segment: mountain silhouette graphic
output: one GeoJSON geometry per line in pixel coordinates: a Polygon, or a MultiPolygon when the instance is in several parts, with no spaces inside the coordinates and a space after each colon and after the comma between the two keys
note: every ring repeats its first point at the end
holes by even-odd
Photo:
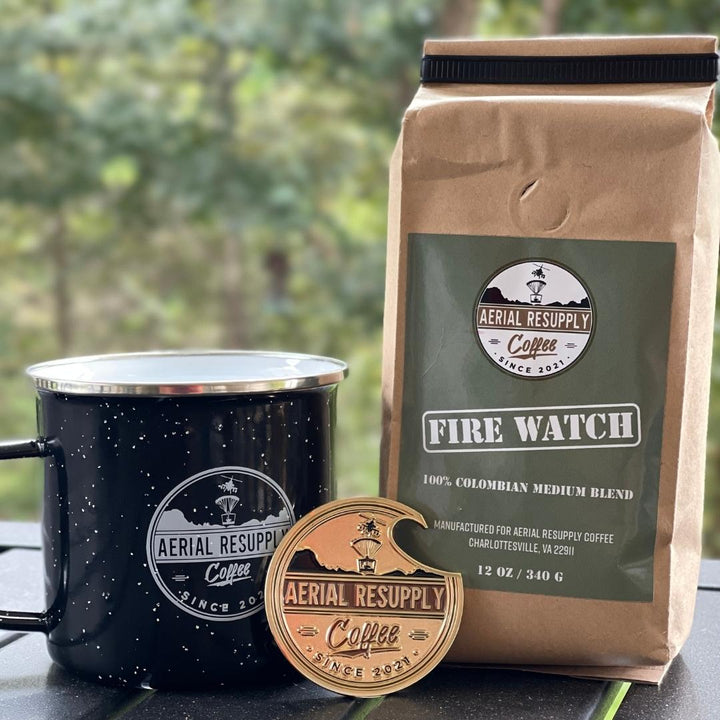
{"type": "MultiPolygon", "coordinates": [[[[499,288],[493,286],[486,289],[483,294],[480,300],[480,304],[508,305],[530,307],[538,307],[538,305],[533,303],[507,299],[499,288]]],[[[581,302],[571,301],[567,303],[554,302],[540,305],[543,307],[560,307],[578,309],[590,309],[590,304],[589,300],[586,296],[581,302]]]]}
{"type": "MultiPolygon", "coordinates": [[[[314,553],[308,549],[303,549],[296,552],[288,566],[288,571],[295,572],[316,573],[323,576],[353,573],[363,578],[359,573],[356,573],[354,566],[351,570],[337,569],[329,569],[319,563],[314,553]]],[[[375,576],[376,577],[391,578],[396,577],[400,578],[415,577],[433,578],[444,577],[441,575],[429,573],[418,568],[412,573],[406,573],[399,571],[394,571],[375,576]]]]}

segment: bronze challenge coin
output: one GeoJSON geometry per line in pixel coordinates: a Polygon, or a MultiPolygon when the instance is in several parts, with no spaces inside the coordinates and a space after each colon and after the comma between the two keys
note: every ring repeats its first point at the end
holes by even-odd
{"type": "Polygon", "coordinates": [[[331,502],[314,510],[292,527],[279,545],[270,563],[265,588],[266,610],[270,628],[283,654],[296,669],[319,685],[333,691],[357,697],[374,697],[403,689],[427,674],[441,661],[455,637],[460,623],[463,603],[462,580],[460,573],[446,573],[412,559],[395,544],[392,531],[396,523],[407,518],[427,528],[423,515],[397,501],[375,498],[356,498],[331,502]]]}

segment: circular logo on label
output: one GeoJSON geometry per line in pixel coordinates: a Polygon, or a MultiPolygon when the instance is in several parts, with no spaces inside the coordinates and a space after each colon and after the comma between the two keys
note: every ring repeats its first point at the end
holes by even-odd
{"type": "Polygon", "coordinates": [[[545,259],[530,259],[516,262],[502,268],[489,279],[479,294],[475,309],[475,326],[480,345],[489,359],[501,369],[515,376],[533,379],[549,377],[565,371],[579,360],[589,345],[594,329],[594,310],[591,296],[583,281],[568,268],[545,259]]]}
{"type": "Polygon", "coordinates": [[[149,527],[146,546],[148,561],[154,580],[168,599],[184,611],[199,618],[216,621],[232,621],[251,615],[263,609],[263,582],[269,560],[277,545],[295,521],[292,507],[282,488],[268,476],[249,468],[231,466],[210,469],[192,476],[173,489],[163,500],[155,511],[149,527]]]}

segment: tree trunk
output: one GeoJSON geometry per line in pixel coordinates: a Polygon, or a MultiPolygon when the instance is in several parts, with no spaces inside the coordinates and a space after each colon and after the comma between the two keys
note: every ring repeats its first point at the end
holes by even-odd
{"type": "MultiPolygon", "coordinates": [[[[220,287],[222,307],[222,342],[227,348],[246,348],[250,341],[245,310],[246,298],[243,283],[243,236],[237,229],[237,223],[230,217],[227,222],[220,223],[224,228],[221,249],[220,287]]],[[[227,157],[231,158],[235,150],[235,137],[238,119],[235,104],[234,93],[237,77],[230,65],[230,49],[223,41],[216,43],[216,54],[211,66],[212,87],[207,88],[211,91],[215,111],[219,120],[222,136],[222,143],[227,157]]],[[[230,171],[231,163],[222,165],[215,178],[215,190],[217,198],[223,198],[225,208],[232,204],[226,196],[230,171]]]]}
{"type": "MultiPolygon", "coordinates": [[[[67,238],[65,217],[62,205],[58,205],[50,219],[46,243],[51,264],[54,329],[58,353],[63,356],[69,355],[72,342],[71,300],[69,292],[67,238]]],[[[58,52],[51,48],[47,53],[48,68],[55,75],[56,81],[60,81],[58,69],[58,52]]],[[[45,0],[42,6],[47,17],[56,11],[56,4],[54,0],[45,0]]]]}
{"type": "MultiPolygon", "coordinates": [[[[448,0],[438,18],[437,31],[432,34],[442,37],[473,36],[475,28],[475,24],[481,0],[448,0]]],[[[409,75],[403,71],[396,73],[395,98],[398,113],[402,113],[410,102],[417,88],[417,75],[413,73],[409,75]]]]}
{"type": "Polygon", "coordinates": [[[561,28],[561,18],[564,0],[542,0],[541,13],[539,29],[539,33],[544,36],[551,35],[555,35],[559,33],[561,28]]]}
{"type": "Polygon", "coordinates": [[[222,303],[223,344],[226,348],[248,348],[247,320],[245,316],[245,295],[242,283],[242,239],[237,234],[228,232],[224,236],[222,242],[222,303]]]}
{"type": "Polygon", "coordinates": [[[265,255],[265,268],[268,273],[270,282],[270,298],[273,303],[282,303],[287,299],[288,293],[288,284],[290,273],[290,264],[288,254],[282,249],[277,247],[267,251],[265,255]]]}
{"type": "Polygon", "coordinates": [[[69,293],[68,272],[69,268],[68,261],[66,225],[62,208],[58,208],[52,216],[46,241],[52,269],[52,288],[54,323],[54,331],[56,338],[58,353],[64,356],[70,354],[72,339],[71,302],[69,293]]]}
{"type": "Polygon", "coordinates": [[[439,28],[441,37],[472,36],[475,29],[475,22],[480,4],[480,0],[448,0],[445,5],[441,13],[439,20],[439,28]]]}

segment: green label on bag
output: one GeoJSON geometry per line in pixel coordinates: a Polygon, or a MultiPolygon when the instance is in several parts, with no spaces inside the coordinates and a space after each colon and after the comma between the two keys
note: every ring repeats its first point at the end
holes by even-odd
{"type": "Polygon", "coordinates": [[[662,243],[478,237],[414,234],[409,236],[408,251],[402,418],[398,499],[422,511],[431,530],[398,529],[399,540],[428,564],[462,572],[467,587],[482,589],[613,600],[651,601],[653,593],[653,565],[675,244],[662,243]]]}

